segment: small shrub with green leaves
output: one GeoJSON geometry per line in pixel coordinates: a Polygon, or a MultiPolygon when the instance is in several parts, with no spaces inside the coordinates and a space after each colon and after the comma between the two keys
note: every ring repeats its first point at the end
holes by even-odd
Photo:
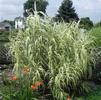
{"type": "Polygon", "coordinates": [[[95,53],[96,51],[96,55],[94,56],[96,60],[96,63],[95,68],[93,72],[93,78],[92,76],[93,80],[97,83],[100,83],[101,81],[101,26],[99,26],[92,28],[92,30],[90,32],[91,35],[95,37],[96,48],[95,53]]]}
{"type": "Polygon", "coordinates": [[[90,30],[90,34],[95,37],[96,46],[99,48],[100,46],[101,48],[101,26],[97,26],[99,27],[95,27],[90,30]]]}
{"type": "Polygon", "coordinates": [[[76,97],[72,100],[101,100],[101,86],[97,86],[96,89],[86,95],[82,97],[76,97]]]}
{"type": "Polygon", "coordinates": [[[8,31],[0,30],[0,42],[9,42],[8,36],[9,38],[9,32],[8,31]]]}
{"type": "Polygon", "coordinates": [[[31,15],[27,18],[26,23],[27,28],[23,31],[20,30],[15,38],[11,38],[11,51],[16,60],[16,63],[14,69],[15,72],[18,76],[20,73],[20,69],[24,66],[28,66],[32,69],[33,81],[34,82],[39,81],[43,81],[45,85],[45,89],[49,88],[50,92],[54,99],[59,100],[66,100],[67,96],[71,95],[73,91],[78,89],[78,84],[82,83],[82,79],[87,79],[91,72],[92,72],[90,64],[93,60],[93,56],[94,42],[92,36],[86,33],[82,33],[82,31],[78,28],[78,24],[74,22],[69,24],[70,23],[63,23],[65,22],[57,23],[59,22],[54,22],[49,18],[46,16],[42,19],[35,10],[34,15],[35,16],[31,15]]]}
{"type": "Polygon", "coordinates": [[[44,85],[43,82],[40,82],[32,83],[32,77],[30,73],[31,69],[27,68],[29,67],[25,67],[21,70],[22,74],[21,72],[20,76],[18,76],[12,73],[6,74],[8,73],[4,71],[2,74],[2,78],[3,84],[0,84],[0,95],[3,99],[4,100],[41,100],[43,99],[39,99],[42,97],[43,93],[42,89],[41,89],[43,86],[44,85]]]}

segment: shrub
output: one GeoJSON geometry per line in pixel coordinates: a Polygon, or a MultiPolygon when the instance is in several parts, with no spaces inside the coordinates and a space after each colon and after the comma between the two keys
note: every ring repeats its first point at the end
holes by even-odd
{"type": "Polygon", "coordinates": [[[97,83],[98,84],[100,84],[101,82],[101,47],[97,48],[96,49],[96,53],[95,51],[96,55],[94,56],[96,60],[95,68],[94,68],[92,77],[93,81],[97,83]]]}
{"type": "Polygon", "coordinates": [[[99,26],[100,27],[96,27],[92,28],[92,30],[90,32],[91,35],[95,37],[96,46],[99,47],[101,47],[101,27],[99,26]]]}
{"type": "Polygon", "coordinates": [[[32,77],[30,73],[31,70],[29,68],[25,67],[22,69],[22,74],[21,72],[20,77],[15,75],[16,74],[10,73],[10,75],[6,75],[7,73],[8,72],[3,72],[2,75],[2,79],[4,84],[1,84],[0,87],[0,96],[2,96],[2,99],[5,100],[41,100],[43,99],[39,99],[41,93],[42,96],[42,92],[37,92],[41,87],[42,89],[43,83],[41,82],[37,82],[33,84],[32,83],[32,77]],[[38,99],[35,98],[37,97],[38,99]]]}
{"type": "Polygon", "coordinates": [[[101,21],[97,23],[93,26],[96,27],[101,27],[101,21]]]}
{"type": "Polygon", "coordinates": [[[9,32],[8,31],[0,30],[0,42],[9,42],[8,36],[9,38],[9,32]]]}
{"type": "Polygon", "coordinates": [[[14,70],[17,75],[19,75],[20,71],[20,69],[24,66],[29,66],[32,70],[33,80],[34,84],[37,81],[43,81],[45,85],[45,91],[48,87],[52,94],[53,98],[57,100],[66,100],[67,96],[72,94],[74,90],[77,90],[78,85],[83,79],[87,79],[87,78],[91,72],[91,68],[90,63],[93,59],[92,54],[93,56],[93,47],[94,49],[93,41],[92,37],[89,34],[85,33],[81,33],[81,31],[78,27],[78,24],[74,22],[69,24],[68,23],[64,23],[52,22],[52,20],[46,16],[45,17],[44,19],[40,18],[37,13],[36,11],[34,15],[35,16],[31,15],[27,18],[26,24],[27,22],[27,27],[24,31],[20,31],[18,32],[16,37],[12,39],[11,40],[11,51],[14,56],[16,60],[16,62],[14,70]]]}
{"type": "Polygon", "coordinates": [[[95,99],[100,100],[101,98],[101,86],[97,86],[95,90],[89,93],[87,94],[89,95],[85,95],[87,96],[77,98],[77,97],[72,100],[97,100],[95,99]]]}
{"type": "Polygon", "coordinates": [[[82,18],[80,19],[80,23],[79,27],[84,29],[88,30],[92,29],[94,25],[93,24],[93,23],[90,19],[89,17],[84,17],[86,18],[82,18]]]}
{"type": "Polygon", "coordinates": [[[92,76],[93,80],[97,83],[100,83],[101,81],[101,28],[99,25],[98,27],[94,27],[90,32],[91,35],[95,37],[96,47],[96,52],[95,50],[96,54],[95,57],[96,61],[95,70],[94,68],[93,74],[93,78],[92,76]]]}

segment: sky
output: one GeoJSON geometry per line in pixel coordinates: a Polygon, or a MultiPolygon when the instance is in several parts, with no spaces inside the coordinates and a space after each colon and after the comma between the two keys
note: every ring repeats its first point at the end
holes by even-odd
{"type": "MultiPolygon", "coordinates": [[[[96,22],[101,21],[101,0],[72,0],[73,2],[73,6],[74,6],[76,11],[80,18],[83,17],[90,17],[90,19],[94,22],[96,22]]],[[[23,14],[23,5],[25,1],[26,3],[26,0],[0,0],[0,21],[3,20],[7,19],[10,20],[14,20],[15,17],[22,16],[23,14]]],[[[47,8],[47,14],[52,17],[56,15],[57,13],[57,11],[63,0],[48,0],[49,2],[49,4],[47,8]]]]}

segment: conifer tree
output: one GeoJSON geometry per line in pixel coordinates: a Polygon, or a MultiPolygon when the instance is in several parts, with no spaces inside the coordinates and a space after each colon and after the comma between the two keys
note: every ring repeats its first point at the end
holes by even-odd
{"type": "Polygon", "coordinates": [[[75,8],[73,6],[73,2],[70,0],[64,0],[61,5],[58,11],[58,14],[56,16],[56,20],[61,21],[69,22],[72,21],[78,21],[79,19],[77,13],[75,12],[75,8]]]}

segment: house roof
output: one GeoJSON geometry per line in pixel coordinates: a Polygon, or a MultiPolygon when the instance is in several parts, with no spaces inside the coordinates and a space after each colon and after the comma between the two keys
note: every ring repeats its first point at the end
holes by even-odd
{"type": "Polygon", "coordinates": [[[24,18],[19,16],[20,17],[17,17],[16,16],[15,21],[20,20],[24,20],[24,18]]]}
{"type": "Polygon", "coordinates": [[[5,22],[0,22],[0,27],[12,26],[9,24],[11,23],[5,22]]]}

